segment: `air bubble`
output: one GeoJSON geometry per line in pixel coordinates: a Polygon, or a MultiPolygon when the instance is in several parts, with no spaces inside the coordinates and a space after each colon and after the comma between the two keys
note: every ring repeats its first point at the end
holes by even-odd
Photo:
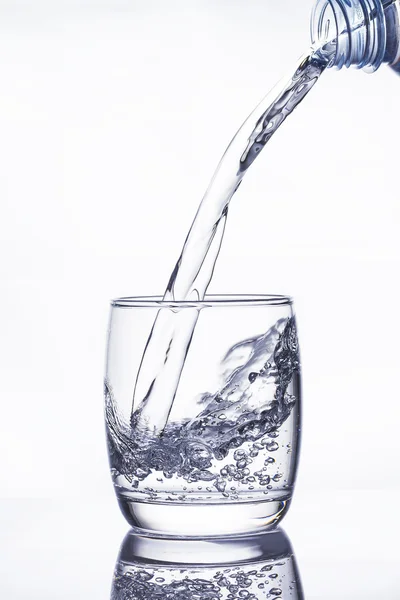
{"type": "Polygon", "coordinates": [[[224,492],[226,488],[226,482],[225,480],[220,478],[221,479],[217,479],[217,480],[214,484],[214,485],[219,492],[224,492]]]}
{"type": "Polygon", "coordinates": [[[235,451],[233,456],[234,456],[235,461],[239,461],[247,456],[247,455],[246,451],[239,449],[235,451]]]}
{"type": "Polygon", "coordinates": [[[279,449],[279,445],[277,442],[273,441],[266,444],[266,447],[267,451],[272,452],[276,451],[279,449]]]}

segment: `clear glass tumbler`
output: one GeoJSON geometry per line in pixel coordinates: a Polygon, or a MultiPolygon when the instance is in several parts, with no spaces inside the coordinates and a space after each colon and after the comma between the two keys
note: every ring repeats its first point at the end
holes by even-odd
{"type": "MultiPolygon", "coordinates": [[[[300,436],[300,367],[296,324],[291,298],[283,296],[209,296],[202,302],[165,302],[159,298],[126,298],[112,301],[109,330],[105,382],[105,417],[111,473],[116,493],[122,512],[130,524],[144,532],[160,536],[205,537],[257,532],[277,524],[288,509],[292,496],[297,467],[300,436]],[[181,330],[186,332],[188,323],[196,322],[193,335],[181,352],[186,356],[175,395],[166,387],[165,400],[158,395],[153,407],[147,397],[133,400],[144,351],[156,319],[173,330],[176,344],[181,330]]],[[[155,371],[159,372],[165,365],[157,363],[155,371]]]]}

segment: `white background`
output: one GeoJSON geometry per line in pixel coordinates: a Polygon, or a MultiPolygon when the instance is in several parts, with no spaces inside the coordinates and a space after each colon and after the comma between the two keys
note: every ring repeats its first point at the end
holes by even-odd
{"type": "MultiPolygon", "coordinates": [[[[309,0],[145,0],[47,0],[0,0],[0,195],[3,208],[1,222],[1,344],[0,497],[8,499],[44,499],[73,502],[91,496],[117,510],[109,480],[102,421],[102,377],[109,298],[117,296],[162,293],[205,188],[226,145],[251,109],[308,47],[309,0]]],[[[366,525],[384,520],[391,514],[390,501],[400,490],[398,364],[400,359],[398,305],[400,243],[398,233],[400,214],[398,185],[400,122],[398,118],[400,79],[385,66],[372,76],[358,71],[328,72],[292,118],[281,129],[246,178],[231,206],[226,236],[211,291],[218,293],[289,293],[296,298],[304,378],[304,439],[297,494],[290,518],[307,513],[310,504],[320,498],[318,512],[335,527],[353,502],[361,503],[366,525]],[[341,497],[341,513],[324,514],[320,504],[334,493],[341,497]]],[[[391,529],[400,532],[399,518],[395,514],[391,529]]]]}

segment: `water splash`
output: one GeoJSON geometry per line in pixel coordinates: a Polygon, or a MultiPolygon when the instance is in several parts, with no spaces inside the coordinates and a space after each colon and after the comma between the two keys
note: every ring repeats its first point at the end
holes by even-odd
{"type": "MultiPolygon", "coordinates": [[[[141,420],[140,409],[135,413],[133,424],[126,423],[117,410],[111,391],[106,381],[105,388],[106,419],[110,461],[115,480],[122,476],[132,489],[138,489],[149,476],[158,474],[167,479],[174,477],[181,480],[180,489],[187,483],[212,482],[213,487],[227,497],[236,495],[228,493],[227,486],[233,480],[250,489],[256,482],[261,486],[268,486],[274,476],[276,483],[289,477],[286,473],[266,473],[267,467],[263,466],[259,471],[255,459],[261,450],[271,454],[280,449],[279,430],[289,417],[299,399],[297,381],[300,368],[295,317],[280,320],[263,335],[242,341],[231,348],[223,360],[225,383],[216,393],[204,393],[199,400],[201,409],[197,416],[190,420],[168,423],[161,436],[150,435],[135,424],[141,420]],[[231,465],[226,460],[231,454],[233,459],[231,465]]],[[[275,461],[272,457],[265,463],[273,468],[275,461]]],[[[150,491],[150,499],[155,499],[157,493],[150,491]]]]}

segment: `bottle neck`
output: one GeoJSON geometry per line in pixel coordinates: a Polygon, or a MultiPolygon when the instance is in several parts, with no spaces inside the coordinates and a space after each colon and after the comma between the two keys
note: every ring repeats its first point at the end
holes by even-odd
{"type": "Polygon", "coordinates": [[[398,65],[400,61],[400,0],[317,0],[311,19],[311,32],[313,45],[327,54],[330,62],[329,66],[338,68],[354,66],[372,73],[383,64],[398,65]]]}

